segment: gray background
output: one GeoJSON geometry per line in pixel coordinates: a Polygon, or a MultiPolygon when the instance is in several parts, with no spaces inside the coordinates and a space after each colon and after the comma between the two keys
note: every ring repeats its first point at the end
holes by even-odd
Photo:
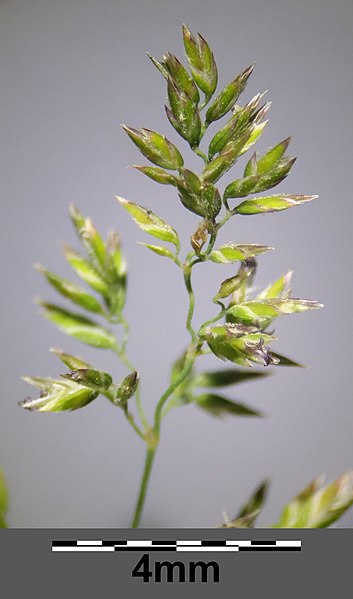
{"type": "MultiPolygon", "coordinates": [[[[294,295],[323,301],[325,310],[281,319],[275,328],[281,339],[277,349],[310,365],[310,369],[278,369],[264,383],[249,383],[228,394],[266,412],[268,418],[216,421],[192,406],[171,412],[165,423],[142,525],[152,527],[205,527],[219,524],[224,509],[230,516],[264,476],[271,479],[271,498],[258,524],[264,527],[277,517],[283,504],[321,471],[332,479],[352,467],[351,331],[352,108],[353,6],[351,0],[266,1],[196,1],[0,0],[2,194],[1,207],[1,271],[2,391],[0,421],[0,460],[5,470],[11,494],[10,525],[17,527],[128,527],[141,469],[144,448],[117,411],[102,399],[81,411],[59,415],[31,414],[19,409],[16,402],[33,391],[18,378],[23,374],[57,376],[63,369],[47,349],[53,345],[83,355],[122,378],[126,371],[102,350],[88,349],[62,335],[38,315],[32,297],[56,298],[31,266],[38,261],[62,275],[70,274],[60,251],[63,240],[77,246],[67,213],[68,202],[74,201],[104,232],[113,227],[121,231],[130,271],[129,295],[126,314],[131,323],[130,355],[141,373],[143,397],[149,414],[167,383],[169,365],[189,340],[182,326],[188,305],[178,269],[137,245],[135,240],[148,241],[112,198],[115,193],[150,207],[179,230],[185,245],[198,219],[181,207],[174,190],[157,185],[125,166],[144,161],[118,125],[147,126],[177,139],[163,115],[166,86],[146,56],[146,49],[158,58],[165,49],[182,56],[181,22],[204,34],[213,48],[219,66],[221,86],[252,62],[258,63],[242,100],[266,89],[273,103],[268,127],[258,146],[260,151],[293,133],[291,154],[300,156],[289,179],[278,188],[286,193],[320,193],[320,200],[283,214],[245,218],[230,222],[222,233],[222,241],[257,242],[275,246],[277,251],[261,257],[257,282],[260,287],[295,266],[294,295]]],[[[197,269],[195,280],[198,307],[195,324],[214,314],[211,299],[221,280],[235,272],[229,266],[213,265],[197,269]]],[[[223,366],[217,359],[206,358],[203,367],[223,366]]],[[[339,524],[351,527],[352,515],[348,514],[339,524]]],[[[189,165],[196,168],[200,161],[191,157],[189,165]]]]}

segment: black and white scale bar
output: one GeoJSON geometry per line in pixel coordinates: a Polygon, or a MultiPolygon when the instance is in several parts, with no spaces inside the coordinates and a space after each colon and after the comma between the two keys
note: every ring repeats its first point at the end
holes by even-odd
{"type": "Polygon", "coordinates": [[[248,551],[252,552],[265,551],[301,551],[301,540],[174,540],[82,540],[72,540],[68,541],[58,540],[52,542],[52,552],[136,552],[140,551],[155,552],[223,552],[235,552],[248,551]]]}

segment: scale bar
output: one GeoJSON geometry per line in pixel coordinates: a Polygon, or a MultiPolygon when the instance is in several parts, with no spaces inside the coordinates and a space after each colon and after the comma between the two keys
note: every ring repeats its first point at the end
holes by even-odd
{"type": "Polygon", "coordinates": [[[146,540],[99,540],[82,539],[78,540],[52,540],[52,552],[144,552],[223,552],[223,553],[244,551],[249,552],[269,551],[273,552],[290,551],[301,551],[302,545],[300,540],[276,540],[272,539],[264,540],[259,539],[247,540],[154,540],[144,539],[146,540]]]}

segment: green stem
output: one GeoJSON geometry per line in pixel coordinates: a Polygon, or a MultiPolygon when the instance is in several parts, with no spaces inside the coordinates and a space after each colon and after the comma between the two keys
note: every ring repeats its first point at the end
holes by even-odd
{"type": "Polygon", "coordinates": [[[147,438],[147,449],[144,467],[134,514],[131,527],[136,529],[139,525],[145,501],[153,464],[159,441],[161,420],[163,408],[166,402],[179,385],[183,382],[189,373],[192,367],[197,354],[198,347],[190,346],[188,353],[189,357],[185,364],[185,367],[173,383],[168,388],[159,400],[156,407],[154,425],[153,429],[150,429],[150,434],[147,438]]]}
{"type": "Polygon", "coordinates": [[[209,123],[205,121],[206,122],[202,123],[201,131],[200,135],[199,142],[200,143],[209,125],[209,123]]]}
{"type": "Polygon", "coordinates": [[[149,427],[150,426],[147,418],[145,414],[141,399],[140,389],[138,385],[135,396],[135,401],[138,412],[142,423],[146,431],[149,427]]]}
{"type": "MultiPolygon", "coordinates": [[[[191,276],[194,263],[191,262],[194,252],[188,254],[186,262],[183,266],[185,286],[189,297],[189,305],[186,322],[186,327],[191,336],[192,341],[188,349],[184,367],[179,375],[163,394],[158,401],[155,411],[153,428],[146,428],[146,433],[145,438],[147,445],[147,449],[143,471],[137,500],[131,526],[133,528],[137,528],[140,522],[156,452],[159,443],[161,423],[163,416],[169,411],[166,405],[167,401],[178,387],[186,378],[189,374],[192,368],[202,343],[192,326],[192,321],[195,305],[195,297],[192,285],[191,276]]],[[[216,225],[211,235],[208,247],[205,253],[205,258],[197,259],[197,261],[202,261],[207,258],[214,246],[220,225],[216,225]]],[[[222,318],[223,314],[221,311],[221,314],[206,322],[203,326],[222,318]]],[[[145,425],[142,411],[140,415],[145,425]]]]}
{"type": "Polygon", "coordinates": [[[127,357],[124,351],[119,347],[115,347],[117,348],[113,350],[119,358],[123,365],[129,370],[135,370],[133,366],[127,357]]]}
{"type": "Polygon", "coordinates": [[[133,415],[127,410],[124,410],[125,415],[128,421],[131,425],[135,431],[141,439],[145,440],[145,435],[140,429],[136,423],[135,423],[133,415]]]}
{"type": "MultiPolygon", "coordinates": [[[[124,413],[128,421],[140,438],[144,440],[146,439],[144,432],[140,429],[136,423],[135,423],[133,415],[129,413],[126,406],[124,409],[124,413]]],[[[116,393],[116,389],[115,387],[115,392],[109,389],[102,393],[102,394],[110,400],[114,405],[118,405],[119,407],[119,404],[115,404],[116,393]]]]}
{"type": "Polygon", "coordinates": [[[217,232],[225,224],[227,223],[230,218],[236,214],[236,212],[231,210],[227,209],[226,213],[222,220],[218,223],[217,228],[218,226],[217,232]]]}
{"type": "Polygon", "coordinates": [[[190,262],[190,266],[191,268],[197,264],[206,261],[209,255],[213,249],[216,241],[219,228],[219,225],[216,225],[215,228],[210,237],[210,240],[208,246],[206,250],[203,254],[201,254],[192,262],[190,262]]]}
{"type": "MultiPolygon", "coordinates": [[[[148,430],[150,426],[147,418],[145,414],[141,400],[140,389],[138,385],[136,392],[135,399],[136,405],[140,418],[145,430],[148,430]]],[[[131,371],[135,371],[136,369],[127,357],[124,350],[118,347],[114,351],[119,357],[122,363],[131,371]]]]}
{"type": "Polygon", "coordinates": [[[193,149],[194,153],[198,155],[198,156],[202,158],[206,165],[209,161],[207,155],[203,152],[197,147],[196,147],[194,148],[193,149]]]}
{"type": "Polygon", "coordinates": [[[205,95],[204,101],[200,104],[199,109],[200,113],[202,111],[209,102],[212,96],[213,95],[205,95]]]}
{"type": "Polygon", "coordinates": [[[227,210],[225,215],[222,220],[214,225],[214,229],[211,234],[208,246],[205,252],[201,254],[192,262],[189,263],[192,268],[196,263],[204,262],[212,251],[214,247],[217,237],[219,231],[226,223],[235,213],[235,211],[227,210]]]}
{"type": "Polygon", "coordinates": [[[125,355],[126,347],[128,341],[129,335],[129,325],[127,321],[123,315],[121,314],[119,319],[119,323],[123,325],[124,330],[124,334],[121,349],[122,354],[125,355]]]}
{"type": "Polygon", "coordinates": [[[192,250],[186,255],[185,265],[191,265],[191,261],[193,257],[195,257],[196,254],[195,254],[194,250],[192,250]]]}
{"type": "Polygon", "coordinates": [[[175,400],[176,399],[172,398],[170,400],[164,407],[161,414],[161,420],[163,420],[168,413],[175,405],[175,400]]]}
{"type": "Polygon", "coordinates": [[[219,313],[219,314],[212,318],[204,322],[201,326],[197,334],[200,335],[202,334],[202,329],[203,329],[211,324],[220,320],[226,315],[227,310],[224,307],[219,313]]]}
{"type": "Polygon", "coordinates": [[[147,489],[155,456],[156,451],[156,447],[148,447],[146,455],[145,462],[142,479],[141,481],[139,494],[137,500],[135,509],[134,514],[131,525],[132,528],[138,528],[140,521],[146,497],[147,489]]]}
{"type": "Polygon", "coordinates": [[[211,253],[214,247],[216,241],[219,228],[220,227],[216,226],[214,231],[211,233],[210,240],[208,246],[204,255],[207,256],[211,253]]]}
{"type": "Polygon", "coordinates": [[[177,256],[174,256],[173,259],[174,263],[179,267],[182,268],[182,265],[180,261],[177,256]]]}
{"type": "Polygon", "coordinates": [[[203,342],[199,340],[198,341],[190,344],[187,352],[184,367],[174,381],[168,388],[161,397],[157,404],[155,412],[154,425],[154,431],[158,439],[159,437],[161,420],[162,418],[162,411],[164,406],[166,402],[173,393],[177,388],[186,378],[190,372],[192,368],[196,358],[199,350],[203,342]]]}
{"type": "Polygon", "coordinates": [[[186,323],[186,327],[191,336],[192,340],[194,341],[196,337],[196,334],[192,326],[192,320],[194,312],[195,304],[195,297],[192,286],[191,277],[192,270],[190,266],[184,266],[184,280],[186,288],[189,298],[189,305],[186,323]]]}

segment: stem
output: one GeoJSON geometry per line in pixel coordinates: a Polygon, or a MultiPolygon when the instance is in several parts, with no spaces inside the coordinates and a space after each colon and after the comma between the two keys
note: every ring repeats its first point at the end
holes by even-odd
{"type": "Polygon", "coordinates": [[[234,216],[235,212],[227,209],[226,213],[222,220],[214,225],[214,229],[211,234],[209,243],[207,248],[205,252],[201,254],[192,262],[189,263],[192,268],[195,264],[205,261],[213,250],[217,237],[219,231],[233,215],[234,216]]]}
{"type": "Polygon", "coordinates": [[[204,322],[201,326],[198,332],[198,335],[200,335],[203,329],[209,325],[220,320],[221,319],[226,315],[226,310],[227,309],[223,308],[222,309],[219,313],[219,314],[204,322]]]}
{"type": "Polygon", "coordinates": [[[213,249],[215,244],[218,232],[220,226],[216,224],[215,229],[210,236],[210,240],[207,249],[205,253],[201,254],[192,262],[190,262],[190,267],[192,267],[199,263],[203,262],[206,260],[213,249]]]}
{"type": "Polygon", "coordinates": [[[155,412],[154,427],[154,431],[158,439],[159,437],[161,420],[162,418],[162,411],[164,406],[166,402],[173,393],[177,388],[185,379],[187,377],[191,370],[198,352],[201,343],[200,341],[196,344],[190,344],[185,363],[183,370],[181,371],[179,375],[163,394],[158,402],[155,412]]]}
{"type": "Polygon", "coordinates": [[[226,213],[222,220],[218,223],[218,230],[225,224],[227,223],[230,218],[236,214],[236,212],[231,210],[227,209],[226,213]]]}
{"type": "Polygon", "coordinates": [[[174,382],[172,383],[161,397],[157,404],[155,415],[154,428],[149,430],[150,435],[147,439],[147,449],[144,468],[134,514],[132,521],[131,527],[136,529],[139,525],[146,497],[147,490],[154,460],[159,441],[161,419],[163,407],[168,399],[179,385],[180,385],[190,372],[197,354],[197,346],[195,349],[191,344],[189,352],[189,360],[187,360],[183,370],[174,382]]]}
{"type": "Polygon", "coordinates": [[[135,431],[141,439],[145,440],[145,436],[136,423],[135,423],[133,415],[127,410],[124,410],[125,415],[128,421],[131,425],[135,431]]]}
{"type": "Polygon", "coordinates": [[[123,325],[124,330],[124,334],[121,349],[122,354],[124,355],[126,350],[126,346],[128,341],[129,335],[129,325],[127,321],[123,315],[121,314],[119,319],[119,323],[123,325]]]}
{"type": "Polygon", "coordinates": [[[199,109],[200,113],[202,111],[209,102],[212,96],[213,95],[205,95],[204,101],[200,104],[199,109]]]}
{"type": "Polygon", "coordinates": [[[149,481],[157,446],[155,447],[148,447],[146,455],[144,468],[139,493],[137,500],[133,518],[131,524],[131,528],[138,528],[140,521],[143,508],[145,502],[148,484],[149,481]]]}
{"type": "Polygon", "coordinates": [[[117,348],[113,350],[116,355],[117,355],[124,366],[129,370],[135,370],[133,366],[127,357],[125,353],[122,349],[123,348],[115,347],[117,348]]]}
{"type": "Polygon", "coordinates": [[[205,121],[206,122],[202,123],[201,131],[200,135],[199,142],[200,143],[209,125],[209,123],[205,121]]]}
{"type": "MultiPolygon", "coordinates": [[[[136,405],[140,418],[145,430],[148,430],[150,427],[148,420],[145,414],[141,400],[140,389],[138,385],[136,392],[135,399],[136,405]]],[[[135,368],[127,357],[123,348],[116,347],[118,348],[114,351],[119,357],[122,363],[131,371],[135,371],[135,368]]]]}
{"type": "MultiPolygon", "coordinates": [[[[128,341],[129,333],[129,325],[127,321],[121,313],[119,317],[119,323],[124,327],[124,332],[123,341],[121,347],[117,346],[115,350],[113,350],[118,356],[123,365],[125,365],[127,369],[131,371],[135,371],[135,368],[126,355],[126,346],[128,341]]],[[[144,411],[141,400],[140,389],[138,385],[135,396],[136,405],[140,418],[145,430],[148,430],[150,426],[144,411]]],[[[125,411],[125,414],[128,420],[133,427],[135,431],[140,437],[144,438],[144,435],[136,424],[132,415],[125,411]]]]}
{"type": "MultiPolygon", "coordinates": [[[[191,281],[192,269],[195,264],[207,260],[214,247],[219,230],[234,214],[225,202],[226,214],[219,223],[214,223],[207,248],[205,252],[196,257],[194,252],[189,253],[184,264],[181,264],[176,254],[173,261],[184,270],[184,281],[189,299],[189,304],[186,322],[186,327],[192,338],[186,356],[184,367],[177,378],[170,385],[160,398],[155,409],[153,429],[150,427],[142,406],[138,387],[136,395],[136,404],[140,417],[145,429],[145,434],[141,433],[132,416],[126,408],[125,415],[139,436],[145,440],[147,448],[144,466],[131,527],[138,528],[145,502],[153,465],[160,437],[161,420],[173,405],[173,401],[166,406],[167,401],[178,387],[186,378],[191,371],[196,358],[203,343],[199,336],[203,328],[221,319],[226,311],[223,307],[218,315],[204,322],[196,334],[192,322],[195,306],[195,297],[191,281]]],[[[126,366],[133,369],[125,354],[125,350],[128,334],[128,326],[126,321],[122,321],[125,330],[125,334],[121,350],[117,350],[118,355],[126,366]]],[[[205,164],[209,163],[208,156],[198,147],[193,148],[195,154],[202,158],[205,164]]],[[[203,137],[210,123],[205,122],[202,126],[200,141],[203,137]]],[[[201,110],[208,103],[209,98],[205,97],[201,110]]]]}
{"type": "MultiPolygon", "coordinates": [[[[136,423],[135,423],[133,415],[128,411],[127,407],[126,405],[123,409],[125,416],[135,431],[141,439],[145,440],[145,436],[144,432],[140,429],[136,423]]],[[[104,392],[102,394],[109,399],[109,401],[115,405],[116,405],[120,406],[114,402],[116,394],[116,390],[115,388],[115,392],[108,389],[104,392]]]]}
{"type": "Polygon", "coordinates": [[[198,156],[202,158],[206,165],[209,161],[207,155],[203,152],[197,147],[196,147],[194,148],[193,149],[194,153],[198,155],[198,156]]]}
{"type": "Polygon", "coordinates": [[[214,247],[216,240],[219,228],[220,227],[216,226],[214,231],[211,234],[209,243],[206,251],[204,255],[207,256],[211,253],[214,247]]]}
{"type": "Polygon", "coordinates": [[[182,265],[180,261],[177,257],[178,256],[174,256],[173,259],[174,263],[179,267],[182,268],[182,265]]]}
{"type": "Polygon", "coordinates": [[[196,334],[192,326],[192,320],[194,312],[195,304],[195,297],[192,286],[191,277],[191,273],[192,271],[190,266],[186,266],[184,269],[184,280],[186,288],[189,298],[189,305],[186,323],[186,327],[191,336],[193,342],[196,338],[196,334]]]}
{"type": "Polygon", "coordinates": [[[161,414],[161,420],[163,420],[169,411],[175,406],[175,403],[172,397],[171,399],[164,407],[161,414]]]}
{"type": "MultiPolygon", "coordinates": [[[[189,253],[186,262],[183,266],[184,274],[184,282],[189,298],[189,305],[186,322],[186,327],[191,336],[192,341],[188,349],[184,367],[179,375],[163,394],[158,401],[155,411],[153,428],[148,428],[140,402],[136,395],[136,401],[141,417],[146,429],[145,439],[147,444],[147,449],[144,467],[137,500],[131,526],[133,528],[137,528],[140,522],[156,452],[159,443],[161,423],[162,419],[172,406],[166,406],[166,403],[180,384],[184,381],[190,372],[202,343],[192,326],[192,321],[195,305],[195,297],[191,280],[192,268],[196,262],[200,262],[205,260],[211,252],[215,244],[218,232],[221,227],[230,218],[231,214],[227,212],[223,220],[214,227],[207,249],[203,257],[197,258],[195,262],[191,262],[194,252],[189,253]]],[[[219,314],[203,324],[201,328],[219,320],[224,316],[224,309],[219,314]]],[[[207,157],[196,148],[195,153],[201,156],[208,163],[207,157]]]]}
{"type": "Polygon", "coordinates": [[[146,431],[149,427],[150,426],[147,418],[145,414],[141,399],[141,396],[139,386],[138,387],[135,396],[135,401],[138,412],[143,425],[146,431]]]}
{"type": "Polygon", "coordinates": [[[147,452],[138,496],[131,526],[133,528],[137,528],[140,522],[142,512],[146,497],[147,489],[151,474],[153,464],[159,441],[160,432],[163,409],[166,402],[183,381],[185,380],[193,366],[199,348],[199,344],[196,345],[190,344],[188,353],[188,357],[186,361],[185,366],[180,374],[162,395],[157,404],[154,419],[154,428],[149,430],[150,435],[147,439],[147,452]]]}

